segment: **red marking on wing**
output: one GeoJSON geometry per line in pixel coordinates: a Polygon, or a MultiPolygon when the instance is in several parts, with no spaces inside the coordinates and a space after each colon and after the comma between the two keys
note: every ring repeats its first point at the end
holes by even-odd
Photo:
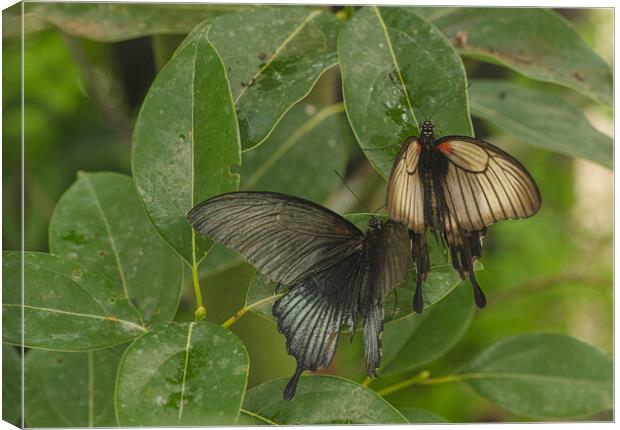
{"type": "Polygon", "coordinates": [[[450,144],[449,142],[445,142],[440,144],[436,147],[440,152],[441,152],[445,154],[450,154],[452,149],[450,144]]]}
{"type": "Polygon", "coordinates": [[[422,150],[422,145],[419,143],[415,144],[417,145],[416,148],[416,152],[419,154],[422,150]]]}

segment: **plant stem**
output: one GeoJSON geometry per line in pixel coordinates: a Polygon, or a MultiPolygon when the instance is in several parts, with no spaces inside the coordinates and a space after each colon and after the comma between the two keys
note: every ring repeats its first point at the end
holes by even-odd
{"type": "Polygon", "coordinates": [[[195,234],[192,229],[192,273],[193,283],[196,300],[195,320],[200,321],[204,320],[206,316],[206,310],[203,305],[202,296],[199,283],[198,270],[198,264],[196,260],[196,251],[195,234]]]}
{"type": "Polygon", "coordinates": [[[247,415],[258,419],[268,424],[273,425],[279,425],[279,424],[275,422],[270,420],[267,418],[245,409],[240,409],[241,413],[243,413],[247,415]]]}
{"type": "Polygon", "coordinates": [[[367,376],[364,380],[360,385],[365,386],[363,387],[368,387],[372,381],[372,379],[371,378],[367,376]]]}
{"type": "Polygon", "coordinates": [[[384,396],[388,395],[392,393],[408,387],[412,385],[417,384],[421,381],[429,378],[431,372],[424,370],[418,374],[406,380],[388,387],[384,389],[376,391],[379,395],[384,396]]]}
{"type": "Polygon", "coordinates": [[[232,316],[223,323],[222,322],[222,327],[227,328],[238,320],[249,311],[255,307],[268,302],[273,301],[280,297],[286,293],[281,293],[258,301],[250,305],[247,305],[240,309],[232,316]]]}

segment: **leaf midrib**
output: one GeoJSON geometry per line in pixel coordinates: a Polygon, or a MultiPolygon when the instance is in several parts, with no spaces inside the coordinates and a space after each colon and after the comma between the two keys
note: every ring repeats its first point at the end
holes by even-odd
{"type": "Polygon", "coordinates": [[[111,226],[104,212],[94,188],[90,179],[87,175],[84,175],[84,179],[93,198],[95,205],[105,227],[115,260],[124,294],[126,299],[130,301],[128,287],[123,267],[120,260],[120,256],[112,233],[111,226]]]}
{"type": "MultiPolygon", "coordinates": [[[[283,41],[276,49],[273,54],[268,60],[248,82],[252,82],[256,80],[273,62],[277,57],[295,37],[296,35],[300,33],[307,24],[315,17],[321,13],[320,9],[312,12],[283,40],[283,41]]],[[[243,87],[234,101],[234,105],[237,105],[239,101],[245,93],[249,87],[249,84],[243,87]]]]}
{"type": "MultiPolygon", "coordinates": [[[[117,318],[112,319],[107,317],[91,314],[87,314],[61,310],[57,309],[40,307],[28,305],[23,305],[24,309],[25,308],[47,312],[63,314],[86,318],[97,319],[108,321],[112,323],[116,323],[130,327],[134,327],[138,329],[142,332],[147,332],[148,330],[144,327],[130,321],[125,320],[117,318]]],[[[21,304],[10,304],[6,303],[1,306],[12,307],[16,307],[21,308],[23,306],[21,304]]]]}

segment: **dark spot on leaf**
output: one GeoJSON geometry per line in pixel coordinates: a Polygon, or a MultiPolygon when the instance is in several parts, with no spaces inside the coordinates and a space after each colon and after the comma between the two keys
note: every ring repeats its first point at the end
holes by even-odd
{"type": "Polygon", "coordinates": [[[107,251],[103,250],[99,250],[101,251],[98,251],[98,255],[102,257],[107,255],[108,254],[107,251]]]}
{"type": "Polygon", "coordinates": [[[578,80],[583,82],[587,78],[583,74],[577,71],[576,71],[572,73],[573,77],[578,80]]]}
{"type": "Polygon", "coordinates": [[[57,364],[58,362],[59,364],[64,362],[64,358],[62,357],[58,357],[56,360],[57,364]]]}
{"type": "Polygon", "coordinates": [[[505,99],[507,97],[507,93],[505,91],[501,91],[498,95],[499,98],[501,99],[505,99]]]}
{"type": "Polygon", "coordinates": [[[109,299],[109,303],[113,304],[116,303],[116,298],[114,297],[110,297],[109,299]]]}
{"type": "Polygon", "coordinates": [[[185,140],[185,136],[184,134],[180,134],[178,137],[182,140],[185,140]]]}
{"type": "Polygon", "coordinates": [[[262,61],[266,59],[267,55],[264,53],[262,52],[258,54],[258,58],[262,61]]]}
{"type": "Polygon", "coordinates": [[[456,33],[455,40],[455,46],[459,48],[466,48],[467,46],[468,32],[466,31],[460,31],[456,33]]]}

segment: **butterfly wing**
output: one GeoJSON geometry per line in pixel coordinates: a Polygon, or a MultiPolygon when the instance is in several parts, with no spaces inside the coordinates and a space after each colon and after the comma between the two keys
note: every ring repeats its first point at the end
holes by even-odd
{"type": "Polygon", "coordinates": [[[213,197],[199,204],[188,213],[188,221],[199,232],[231,248],[253,265],[270,280],[285,285],[295,284],[308,275],[333,265],[342,259],[358,251],[361,246],[364,237],[363,233],[343,217],[321,206],[306,200],[283,194],[268,192],[234,192],[213,197]]]}
{"type": "Polygon", "coordinates": [[[394,163],[388,184],[387,193],[387,209],[390,215],[391,219],[408,225],[410,229],[417,233],[422,233],[425,229],[424,204],[424,189],[420,173],[418,166],[422,149],[421,145],[417,138],[411,137],[404,143],[400,153],[396,158],[394,163]]]}
{"type": "Polygon", "coordinates": [[[381,355],[381,335],[383,331],[383,299],[397,286],[404,281],[412,266],[408,229],[400,223],[389,220],[376,231],[368,234],[368,250],[370,274],[369,281],[361,292],[360,303],[361,311],[365,318],[363,340],[364,338],[365,359],[368,376],[374,376],[380,365],[381,355]]]}
{"type": "Polygon", "coordinates": [[[297,359],[297,367],[294,375],[285,388],[284,397],[287,401],[294,397],[297,384],[303,370],[315,370],[328,367],[332,360],[338,340],[340,327],[345,323],[353,327],[358,308],[359,292],[367,281],[363,252],[361,250],[344,258],[337,264],[308,276],[299,283],[291,287],[287,293],[274,304],[272,311],[278,322],[278,329],[286,338],[286,346],[288,353],[297,359]]]}
{"type": "Polygon", "coordinates": [[[497,147],[481,140],[462,136],[447,136],[434,141],[435,148],[446,156],[448,163],[447,171],[441,182],[443,196],[449,212],[454,218],[459,227],[467,231],[479,231],[498,220],[524,218],[534,215],[541,207],[541,198],[537,185],[529,173],[519,161],[497,147]]]}

